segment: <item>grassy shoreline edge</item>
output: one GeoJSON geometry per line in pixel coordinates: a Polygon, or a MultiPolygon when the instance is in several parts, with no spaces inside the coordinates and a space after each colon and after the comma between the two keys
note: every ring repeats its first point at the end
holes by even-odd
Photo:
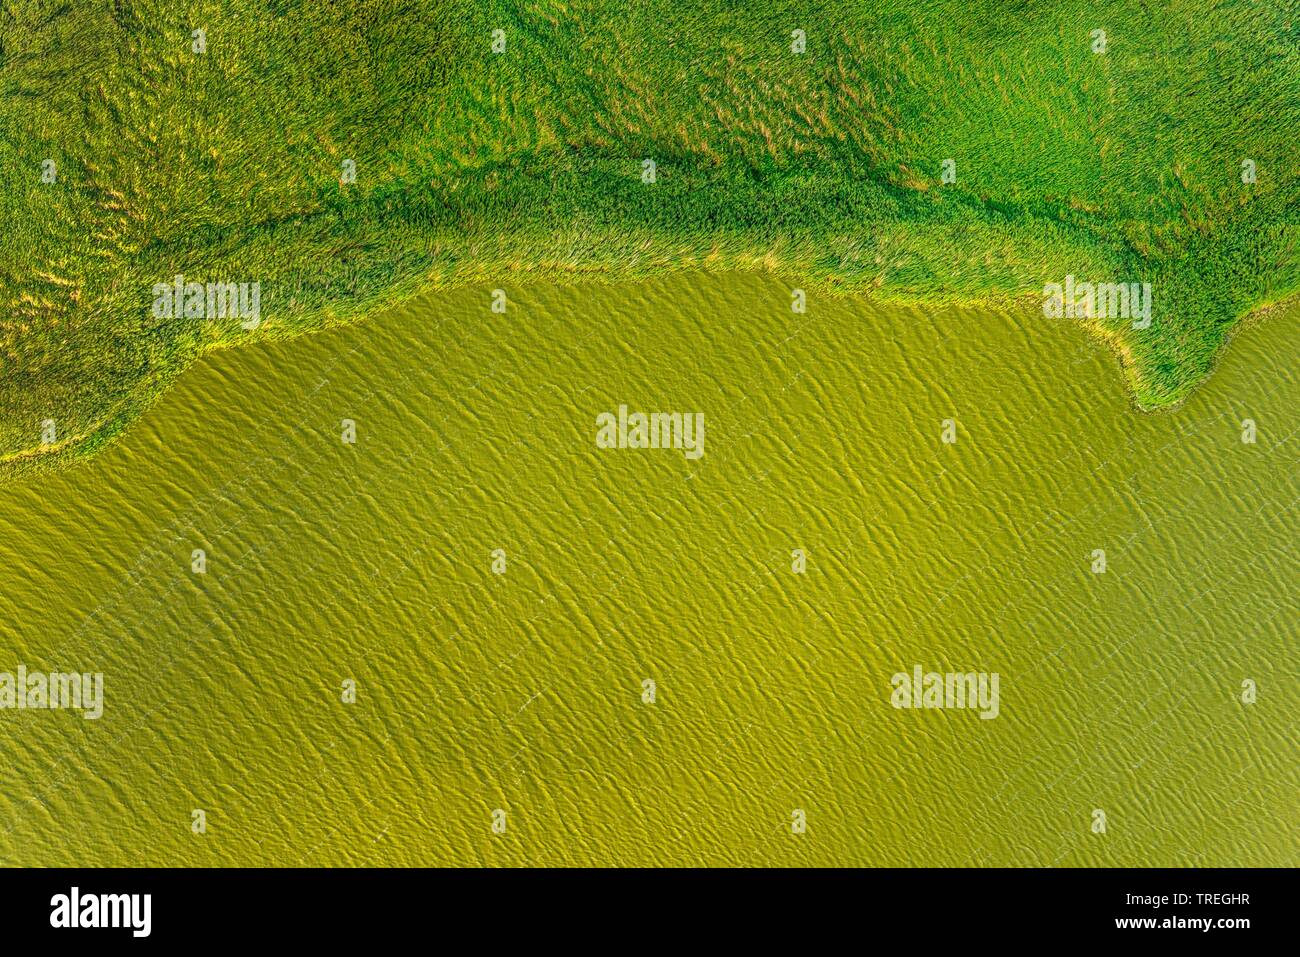
{"type": "MultiPolygon", "coordinates": [[[[85,462],[116,441],[191,368],[210,354],[244,348],[256,348],[261,341],[288,341],[316,333],[363,324],[390,310],[401,308],[418,299],[461,287],[436,285],[417,289],[410,295],[383,304],[341,322],[314,328],[286,328],[248,342],[217,341],[202,349],[164,381],[127,400],[90,433],[68,437],[48,446],[37,445],[0,457],[0,484],[29,475],[56,472],[85,462]]],[[[1272,302],[1259,305],[1237,319],[1215,353],[1211,368],[1174,401],[1147,406],[1139,400],[1142,370],[1126,351],[1114,332],[1097,323],[1075,320],[1057,320],[1073,326],[1110,354],[1118,366],[1133,410],[1143,414],[1173,413],[1214,376],[1217,366],[1239,333],[1267,321],[1276,314],[1300,306],[1300,291],[1293,291],[1272,302]]],[[[994,295],[965,299],[897,296],[875,297],[855,289],[835,289],[827,284],[805,285],[844,298],[865,297],[883,304],[909,307],[1022,309],[1041,306],[1041,296],[1029,293],[1009,297],[994,295]]],[[[655,278],[650,276],[608,279],[605,269],[574,270],[558,278],[540,268],[521,273],[525,284],[530,280],[558,281],[562,284],[601,283],[613,288],[655,278]]],[[[750,272],[779,273],[761,267],[750,272]]],[[[725,272],[746,272],[742,268],[725,272]]]]}

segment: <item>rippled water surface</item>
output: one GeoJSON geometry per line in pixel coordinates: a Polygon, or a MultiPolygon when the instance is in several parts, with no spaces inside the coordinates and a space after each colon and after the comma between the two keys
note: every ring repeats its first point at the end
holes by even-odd
{"type": "Polygon", "coordinates": [[[0,669],[103,671],[106,701],[98,722],[68,711],[0,711],[0,861],[7,864],[858,864],[1254,865],[1297,863],[1297,539],[1300,528],[1300,326],[1293,311],[1238,336],[1215,375],[1177,412],[1147,416],[1131,410],[1115,360],[1073,328],[1033,313],[894,308],[813,296],[806,315],[791,314],[789,287],[764,276],[677,276],[644,285],[511,288],[508,313],[492,314],[486,289],[434,296],[364,325],[207,357],[103,455],[68,472],[0,486],[0,669]],[[635,410],[705,412],[705,454],[595,447],[596,416],[623,403],[635,410]],[[891,675],[914,668],[1000,674],[1000,714],[891,708],[891,675]],[[340,442],[340,420],[356,420],[357,444],[340,442]],[[957,444],[940,442],[943,419],[956,420],[957,444]],[[206,810],[207,834],[192,833],[192,810],[206,810]],[[1244,418],[1258,424],[1256,444],[1240,441],[1244,418]],[[191,551],[202,548],[208,573],[191,573],[191,551]],[[1106,550],[1107,572],[1091,572],[1094,549],[1106,550]],[[1255,704],[1240,701],[1244,679],[1259,687],[1255,704]],[[1106,811],[1106,833],[1092,833],[1093,810],[1106,811]],[[807,553],[806,573],[792,572],[793,550],[807,553]],[[356,703],[342,702],[344,680],[356,681],[356,703]]]}

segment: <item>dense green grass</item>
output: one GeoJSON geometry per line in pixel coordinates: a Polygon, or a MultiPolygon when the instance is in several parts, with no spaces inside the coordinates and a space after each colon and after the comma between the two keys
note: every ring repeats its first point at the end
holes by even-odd
{"type": "Polygon", "coordinates": [[[1123,356],[1137,401],[1148,409],[1178,403],[1209,371],[1230,330],[1248,313],[1298,288],[1296,134],[1300,127],[1300,30],[1295,3],[898,2],[784,3],[457,3],[405,0],[359,3],[152,2],[16,3],[0,6],[0,299],[0,458],[10,470],[91,451],[118,431],[204,349],[350,321],[430,286],[481,282],[487,323],[487,291],[540,273],[632,278],[671,268],[772,268],[796,284],[922,301],[1039,296],[1045,283],[1065,277],[1153,282],[1156,319],[1144,332],[1119,319],[1095,327],[1123,356]],[[199,281],[260,281],[263,325],[248,333],[235,321],[153,318],[151,286],[178,273],[199,281]],[[40,422],[54,418],[62,445],[41,449],[40,422]],[[357,161],[357,183],[339,184],[343,159],[357,161]],[[1242,158],[1258,163],[1258,183],[1241,183],[1242,158]],[[956,159],[957,183],[940,183],[941,162],[956,159]],[[42,159],[57,161],[57,183],[41,183],[42,159]],[[807,31],[807,53],[790,52],[793,29],[807,31]],[[658,163],[658,182],[641,183],[641,161],[658,163]],[[206,29],[207,52],[191,52],[193,28],[206,29]],[[1107,52],[1092,52],[1090,31],[1106,30],[1107,52]],[[506,30],[506,52],[490,51],[492,29],[506,30]]]}

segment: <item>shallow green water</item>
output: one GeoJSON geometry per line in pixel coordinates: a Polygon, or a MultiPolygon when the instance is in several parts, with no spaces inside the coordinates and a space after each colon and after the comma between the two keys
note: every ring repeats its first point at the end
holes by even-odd
{"type": "Polygon", "coordinates": [[[92,722],[71,711],[0,711],[0,862],[8,864],[1296,864],[1296,671],[1300,325],[1292,312],[1239,336],[1214,377],[1178,412],[1153,416],[1131,411],[1114,359],[1072,327],[1023,312],[898,309],[813,297],[807,315],[791,314],[788,287],[768,277],[675,276],[648,285],[514,288],[506,316],[490,313],[486,289],[438,296],[360,327],[209,357],[101,457],[67,472],[0,487],[0,667],[104,672],[104,717],[92,722]],[[595,417],[623,402],[636,410],[705,412],[705,454],[595,447],[595,417]],[[1000,714],[891,708],[890,676],[923,668],[1000,674],[1000,714]],[[356,445],[340,441],[341,419],[357,421],[356,445]],[[191,573],[193,548],[207,551],[207,574],[191,573]],[[1258,682],[1255,704],[1239,701],[1244,678],[1258,682]],[[1256,444],[1240,441],[1245,417],[1259,424],[1256,444]],[[957,420],[956,445],[939,441],[946,418],[957,420]],[[806,550],[806,573],[792,573],[791,550],[806,550]],[[191,832],[194,808],[207,812],[207,833],[191,832]],[[1089,570],[1096,548],[1106,549],[1106,574],[1089,570]],[[357,681],[356,703],[341,701],[344,679],[357,681]],[[1094,808],[1106,811],[1106,833],[1092,833],[1094,808]],[[492,573],[494,549],[506,551],[505,574],[492,573]],[[793,811],[805,812],[807,832],[791,833],[793,811]]]}

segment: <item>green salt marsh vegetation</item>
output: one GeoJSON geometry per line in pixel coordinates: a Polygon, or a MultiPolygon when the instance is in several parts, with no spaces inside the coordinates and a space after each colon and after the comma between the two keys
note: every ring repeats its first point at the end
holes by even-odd
{"type": "Polygon", "coordinates": [[[1124,316],[1074,319],[1117,352],[1136,403],[1147,410],[1176,406],[1209,374],[1234,329],[1256,312],[1293,294],[1299,279],[1294,131],[1300,128],[1300,30],[1297,3],[971,2],[724,3],[460,2],[401,0],[347,4],[236,1],[64,4],[15,0],[0,8],[0,466],[11,472],[92,453],[126,426],[205,351],[357,321],[433,288],[481,285],[484,323],[511,322],[490,309],[490,293],[534,278],[623,281],[675,270],[766,270],[818,297],[848,293],[910,303],[1040,300],[1045,284],[1066,279],[1152,284],[1152,323],[1140,329],[1124,316]],[[258,283],[260,321],[156,309],[154,288],[179,276],[197,283],[258,283]]]}

